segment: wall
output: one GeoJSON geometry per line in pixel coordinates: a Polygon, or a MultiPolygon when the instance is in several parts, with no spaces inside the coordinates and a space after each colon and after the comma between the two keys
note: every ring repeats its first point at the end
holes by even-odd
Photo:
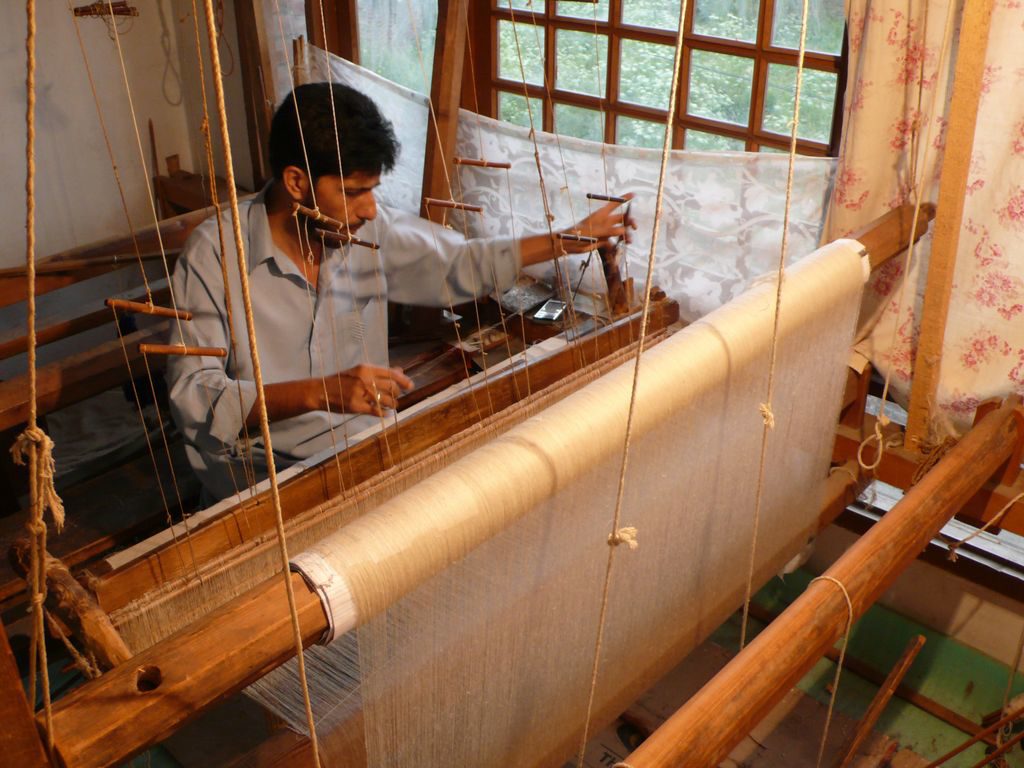
{"type": "MultiPolygon", "coordinates": [[[[202,117],[195,61],[195,45],[190,0],[154,0],[136,4],[141,15],[121,23],[121,39],[146,165],[143,170],[115,45],[102,18],[79,18],[79,24],[133,222],[139,228],[153,223],[148,196],[150,151],[147,121],[153,119],[160,165],[167,155],[179,154],[182,169],[200,171],[204,160],[199,127],[202,117]]],[[[37,16],[37,257],[128,231],[69,9],[64,4],[42,4],[37,16]]],[[[0,208],[0,268],[24,264],[24,205],[25,13],[19,8],[0,28],[0,78],[3,83],[0,131],[6,140],[0,147],[0,166],[9,186],[5,205],[0,208]]],[[[232,5],[227,3],[224,25],[236,62],[227,86],[240,185],[252,185],[232,5]]]]}

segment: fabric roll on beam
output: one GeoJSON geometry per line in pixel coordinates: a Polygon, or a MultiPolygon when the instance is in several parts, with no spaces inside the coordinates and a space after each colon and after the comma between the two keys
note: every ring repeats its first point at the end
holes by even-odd
{"type": "MultiPolygon", "coordinates": [[[[629,364],[598,380],[332,535],[297,560],[313,561],[351,596],[329,607],[339,640],[317,652],[312,695],[325,741],[361,708],[369,765],[556,765],[571,753],[585,724],[608,543],[633,375],[629,364]]],[[[645,354],[640,370],[622,521],[637,528],[640,548],[616,553],[591,720],[598,722],[612,716],[716,627],[742,601],[753,537],[765,392],[769,366],[775,286],[771,279],[645,354]]],[[[838,241],[786,272],[780,317],[773,428],[769,433],[754,574],[759,585],[803,546],[816,524],[866,266],[855,241],[838,241]]],[[[287,670],[279,670],[258,684],[252,693],[301,731],[301,708],[287,670]]]]}

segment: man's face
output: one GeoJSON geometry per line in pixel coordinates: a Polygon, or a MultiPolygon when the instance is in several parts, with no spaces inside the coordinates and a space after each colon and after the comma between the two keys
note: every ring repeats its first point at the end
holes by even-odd
{"type": "Polygon", "coordinates": [[[376,219],[377,211],[374,190],[380,183],[380,175],[358,171],[342,177],[335,175],[326,175],[317,179],[315,185],[316,202],[321,212],[330,217],[347,224],[351,232],[355,232],[363,223],[376,219]]]}

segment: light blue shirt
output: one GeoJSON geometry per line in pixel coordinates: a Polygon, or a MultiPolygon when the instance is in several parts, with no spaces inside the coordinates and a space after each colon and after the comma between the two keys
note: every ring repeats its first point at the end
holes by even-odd
{"type": "MultiPolygon", "coordinates": [[[[359,229],[360,238],[380,243],[379,252],[359,246],[325,250],[316,287],[311,286],[297,267],[272,241],[263,193],[239,205],[261,369],[265,384],[308,378],[322,378],[363,363],[387,366],[387,301],[430,306],[448,306],[511,287],[521,267],[518,245],[514,240],[472,240],[407,213],[378,207],[378,218],[359,229]]],[[[223,214],[223,222],[236,349],[231,351],[216,221],[212,217],[199,225],[187,241],[171,280],[177,307],[194,313],[191,322],[172,323],[171,343],[228,349],[228,358],[170,356],[167,369],[172,415],[184,438],[187,455],[208,496],[219,500],[248,486],[243,466],[243,425],[256,397],[230,214],[223,214]]],[[[377,416],[344,416],[315,410],[270,425],[276,466],[282,468],[330,448],[345,449],[347,437],[381,421],[377,416]]],[[[251,437],[257,481],[265,477],[266,455],[258,432],[251,437]]]]}

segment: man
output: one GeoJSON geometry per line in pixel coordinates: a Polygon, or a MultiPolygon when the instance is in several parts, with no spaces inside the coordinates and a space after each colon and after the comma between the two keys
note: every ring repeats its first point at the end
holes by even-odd
{"type": "MultiPolygon", "coordinates": [[[[377,422],[413,384],[400,369],[388,367],[387,301],[446,307],[511,287],[521,267],[551,259],[563,250],[547,233],[514,240],[470,240],[410,214],[378,207],[373,193],[383,173],[393,169],[399,148],[390,124],[367,96],[340,84],[318,83],[298,87],[277,110],[271,125],[269,156],[274,179],[255,198],[240,204],[240,218],[275,459],[279,469],[328,449],[343,450],[348,437],[377,422]],[[338,248],[318,236],[314,221],[292,213],[296,202],[343,223],[362,239],[379,243],[379,251],[355,245],[338,248]]],[[[225,292],[217,222],[213,217],[199,226],[187,242],[171,280],[177,305],[194,313],[192,322],[173,327],[172,342],[228,349],[227,359],[193,356],[170,357],[168,367],[172,414],[184,437],[189,460],[202,481],[206,501],[224,498],[265,476],[266,459],[261,441],[250,437],[255,478],[245,478],[247,429],[258,435],[254,382],[229,212],[222,216],[229,290],[225,292]]],[[[626,234],[622,215],[612,203],[580,222],[575,229],[606,241],[626,234]]],[[[580,251],[594,247],[574,244],[566,251],[580,251]]]]}

